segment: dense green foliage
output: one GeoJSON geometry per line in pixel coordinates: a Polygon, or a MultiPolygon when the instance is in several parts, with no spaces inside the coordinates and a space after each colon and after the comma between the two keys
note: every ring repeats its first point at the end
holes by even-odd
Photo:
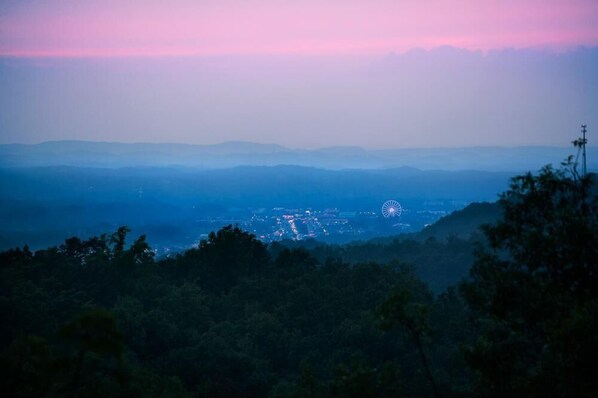
{"type": "Polygon", "coordinates": [[[451,324],[456,319],[464,319],[464,306],[453,290],[436,299],[410,268],[394,263],[386,266],[373,263],[349,264],[331,258],[321,263],[305,249],[276,248],[276,254],[251,235],[234,227],[223,228],[191,250],[171,258],[155,261],[143,236],[126,249],[125,240],[128,230],[123,227],[113,234],[83,241],[73,237],[60,246],[31,253],[27,249],[2,252],[1,307],[4,318],[1,337],[6,378],[4,389],[27,396],[60,395],[87,396],[160,396],[168,394],[206,397],[394,396],[398,393],[421,397],[433,393],[426,376],[422,372],[418,348],[402,332],[382,330],[377,308],[397,286],[414,291],[433,308],[429,314],[436,333],[453,328],[454,335],[423,347],[434,363],[433,370],[446,396],[457,394],[466,373],[458,344],[464,335],[451,324]],[[24,391],[21,387],[26,379],[33,380],[24,391]],[[449,363],[463,364],[452,368],[449,363]]]}
{"type": "Polygon", "coordinates": [[[514,180],[512,187],[500,200],[505,214],[497,224],[486,228],[487,247],[480,246],[468,279],[458,288],[437,289],[451,272],[460,275],[470,266],[472,242],[458,239],[372,243],[342,247],[291,248],[280,245],[267,246],[233,225],[211,234],[195,248],[175,256],[156,260],[143,235],[128,246],[126,226],[112,234],[88,239],[69,238],[60,246],[32,252],[26,247],[0,253],[0,358],[1,390],[10,396],[153,397],[254,397],[539,396],[591,396],[598,388],[592,365],[598,346],[596,260],[598,256],[598,207],[588,179],[578,179],[546,168],[539,176],[525,175],[514,180]],[[417,264],[410,267],[397,259],[417,264]],[[441,282],[434,280],[434,268],[441,282]]]}
{"type": "Polygon", "coordinates": [[[432,291],[436,293],[441,293],[449,287],[454,286],[467,276],[474,260],[474,251],[480,240],[477,236],[463,239],[453,236],[443,239],[438,239],[431,237],[422,240],[412,236],[406,237],[399,236],[393,239],[379,239],[342,245],[329,245],[316,242],[290,242],[274,243],[270,248],[271,252],[276,253],[283,247],[294,248],[306,247],[313,256],[323,263],[329,258],[337,258],[348,264],[359,264],[369,262],[384,264],[395,262],[406,263],[412,265],[417,276],[427,283],[432,291]]]}
{"type": "Polygon", "coordinates": [[[504,210],[504,217],[495,225],[485,227],[490,246],[479,252],[471,273],[471,280],[462,285],[462,290],[474,313],[481,335],[468,349],[469,362],[481,375],[479,391],[482,396],[528,396],[591,397],[598,393],[598,379],[596,375],[596,356],[598,352],[598,196],[591,177],[579,178],[573,169],[569,174],[566,169],[556,171],[545,167],[538,177],[528,174],[514,179],[510,190],[502,195],[500,202],[504,210]]]}

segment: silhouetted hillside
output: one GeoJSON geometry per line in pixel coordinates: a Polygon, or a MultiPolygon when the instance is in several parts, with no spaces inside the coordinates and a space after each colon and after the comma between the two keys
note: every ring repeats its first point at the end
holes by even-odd
{"type": "Polygon", "coordinates": [[[429,225],[416,235],[419,238],[426,238],[433,237],[437,239],[445,239],[449,237],[458,237],[463,239],[467,239],[481,233],[480,228],[481,225],[494,223],[500,218],[501,214],[500,206],[496,202],[492,203],[484,202],[482,203],[473,203],[461,210],[456,211],[447,216],[443,217],[433,224],[429,225]]]}

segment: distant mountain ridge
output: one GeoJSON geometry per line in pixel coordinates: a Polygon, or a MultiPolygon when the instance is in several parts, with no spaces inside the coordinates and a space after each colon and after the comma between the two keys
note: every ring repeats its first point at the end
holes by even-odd
{"type": "Polygon", "coordinates": [[[182,246],[193,244],[201,235],[229,224],[241,223],[262,233],[273,233],[270,222],[281,210],[285,214],[303,214],[305,210],[326,214],[328,225],[337,225],[347,231],[348,235],[331,235],[328,239],[339,242],[420,230],[425,224],[434,222],[441,215],[475,201],[493,201],[507,186],[512,173],[479,171],[423,171],[407,167],[379,170],[327,170],[296,166],[243,166],[225,169],[200,170],[180,167],[148,167],[98,168],[62,166],[21,168],[0,168],[0,249],[26,244],[33,248],[58,243],[66,236],[91,236],[113,230],[123,224],[144,234],[160,248],[175,243],[182,246]],[[383,203],[390,199],[398,200],[405,210],[398,220],[383,219],[377,216],[383,203]]]}
{"type": "MultiPolygon", "coordinates": [[[[104,168],[177,166],[204,169],[218,169],[242,166],[267,166],[290,165],[336,170],[345,169],[385,169],[401,167],[410,167],[426,170],[470,170],[518,172],[538,169],[547,164],[557,164],[575,152],[574,147],[545,147],[539,146],[505,147],[404,148],[378,150],[341,146],[307,150],[290,149],[276,144],[265,144],[241,141],[231,141],[218,144],[202,145],[167,143],[130,143],[75,141],[51,141],[38,144],[0,144],[0,167],[32,167],[63,166],[104,168]]],[[[591,170],[598,169],[598,160],[590,156],[588,165],[591,170]]],[[[588,153],[598,153],[598,147],[588,147],[588,153]]]]}

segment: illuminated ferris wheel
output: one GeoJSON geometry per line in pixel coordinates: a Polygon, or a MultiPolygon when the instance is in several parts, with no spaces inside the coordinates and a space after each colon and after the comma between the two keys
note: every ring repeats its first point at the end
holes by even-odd
{"type": "Polygon", "coordinates": [[[399,202],[398,202],[394,200],[387,200],[382,206],[382,215],[386,218],[394,217],[398,217],[401,215],[402,211],[402,207],[399,202]]]}

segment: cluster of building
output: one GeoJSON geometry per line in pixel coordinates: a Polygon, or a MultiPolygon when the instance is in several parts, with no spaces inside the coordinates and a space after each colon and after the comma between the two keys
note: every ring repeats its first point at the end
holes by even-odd
{"type": "Polygon", "coordinates": [[[467,203],[449,202],[423,202],[412,208],[401,208],[399,215],[390,217],[382,211],[329,208],[325,209],[303,208],[231,208],[219,215],[206,215],[199,219],[194,220],[192,229],[181,243],[175,246],[171,244],[160,245],[159,255],[186,250],[191,245],[196,245],[200,240],[208,238],[209,232],[216,231],[225,225],[237,225],[242,229],[253,234],[265,243],[287,240],[301,241],[311,239],[331,243],[342,243],[407,233],[417,232],[458,208],[464,207],[467,203]]]}
{"type": "Polygon", "coordinates": [[[403,232],[409,232],[413,231],[413,225],[409,222],[410,212],[406,209],[402,216],[392,219],[387,219],[380,213],[372,211],[345,211],[334,208],[320,210],[314,209],[304,209],[275,208],[271,209],[247,209],[245,217],[222,219],[222,223],[238,224],[242,228],[253,233],[260,239],[266,242],[279,241],[287,239],[294,240],[302,240],[311,238],[328,241],[333,240],[340,240],[357,239],[403,232]]]}

